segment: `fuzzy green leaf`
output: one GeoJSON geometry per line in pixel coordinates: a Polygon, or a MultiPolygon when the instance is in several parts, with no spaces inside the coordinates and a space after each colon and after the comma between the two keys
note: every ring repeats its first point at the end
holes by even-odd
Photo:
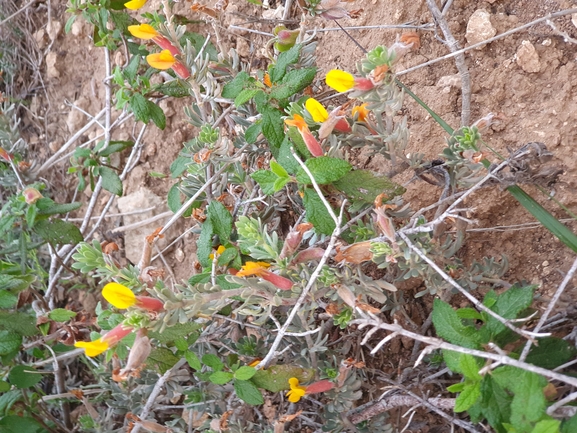
{"type": "Polygon", "coordinates": [[[236,393],[239,398],[245,402],[250,405],[259,405],[264,404],[264,400],[260,391],[251,381],[240,380],[234,379],[234,388],[236,393]]]}
{"type": "Polygon", "coordinates": [[[278,177],[273,186],[274,192],[278,192],[279,191],[289,182],[290,178],[286,177],[278,177]]]}
{"type": "Polygon", "coordinates": [[[474,349],[478,348],[477,335],[477,331],[472,326],[464,326],[458,316],[455,310],[448,304],[439,299],[435,299],[433,308],[432,319],[438,335],[453,344],[468,348],[474,349]]]}
{"type": "Polygon", "coordinates": [[[563,339],[555,337],[546,337],[538,340],[538,346],[533,346],[527,357],[526,362],[548,369],[553,369],[571,360],[577,355],[577,351],[573,345],[563,339]]]}
{"type": "MultiPolygon", "coordinates": [[[[533,293],[536,286],[520,287],[514,286],[500,295],[496,296],[496,300],[490,309],[505,319],[515,319],[519,313],[529,307],[533,300],[533,293]]],[[[504,325],[496,319],[487,315],[486,318],[487,319],[486,326],[488,331],[494,336],[495,336],[506,329],[504,325]]],[[[494,294],[491,290],[486,296],[486,298],[491,299],[494,294]]]]}
{"type": "MultiPolygon", "coordinates": [[[[318,184],[329,184],[337,181],[347,174],[352,169],[352,165],[343,159],[324,156],[320,156],[320,157],[308,159],[305,164],[318,184]]],[[[297,181],[304,184],[308,184],[312,183],[311,180],[302,167],[301,167],[296,176],[297,181]]]]}
{"type": "Polygon", "coordinates": [[[36,327],[36,320],[35,316],[26,313],[20,312],[0,311],[0,328],[9,331],[25,336],[32,336],[38,334],[38,330],[36,327]]]}
{"type": "Polygon", "coordinates": [[[114,153],[123,151],[125,149],[133,146],[135,142],[131,141],[120,141],[114,140],[116,141],[110,141],[109,146],[104,149],[98,152],[98,155],[102,157],[107,157],[114,153]]]}
{"type": "Polygon", "coordinates": [[[0,421],[0,431],[3,433],[45,433],[46,431],[38,421],[33,418],[20,415],[9,415],[4,417],[0,421]]]}
{"type": "Polygon", "coordinates": [[[149,336],[158,340],[159,342],[164,344],[173,342],[180,338],[187,338],[191,334],[199,330],[201,326],[197,323],[191,322],[185,323],[179,323],[173,326],[167,328],[161,332],[150,332],[149,336]]]}
{"type": "Polygon", "coordinates": [[[258,370],[250,380],[252,382],[258,387],[274,393],[290,389],[288,381],[291,377],[296,377],[300,383],[305,383],[310,381],[314,377],[314,373],[312,369],[305,369],[301,367],[286,365],[275,365],[263,370],[258,370]]]}
{"type": "Polygon", "coordinates": [[[6,290],[0,290],[0,308],[6,309],[14,307],[17,304],[18,300],[18,296],[17,296],[10,292],[6,290]]]}
{"type": "Polygon", "coordinates": [[[199,371],[202,369],[202,365],[200,361],[195,353],[190,351],[186,351],[185,357],[188,363],[191,368],[197,371],[199,371]]]}
{"type": "Polygon", "coordinates": [[[270,97],[279,101],[290,97],[305,89],[305,88],[311,84],[316,74],[317,69],[313,67],[311,68],[305,68],[296,70],[292,70],[286,74],[278,86],[273,87],[270,93],[270,97]]]}
{"type": "Polygon", "coordinates": [[[217,385],[223,385],[227,383],[233,379],[233,374],[228,372],[220,371],[216,371],[209,376],[209,381],[217,385]]]}
{"type": "Polygon", "coordinates": [[[276,83],[282,79],[285,76],[287,67],[297,62],[299,58],[302,45],[300,44],[296,44],[287,51],[282,53],[278,56],[276,64],[270,69],[270,77],[272,83],[276,83]]]}
{"type": "Polygon", "coordinates": [[[377,175],[367,170],[355,170],[349,172],[335,183],[333,185],[342,192],[354,201],[358,201],[365,204],[371,204],[379,194],[384,193],[390,198],[403,194],[406,189],[384,176],[377,175]]]}
{"type": "Polygon", "coordinates": [[[306,220],[314,225],[315,230],[319,233],[328,235],[332,234],[336,226],[335,222],[332,218],[320,197],[314,189],[310,188],[306,188],[304,192],[303,203],[306,210],[306,220]]]}
{"type": "Polygon", "coordinates": [[[48,242],[55,244],[76,244],[79,242],[83,241],[83,237],[79,229],[74,224],[58,219],[49,220],[43,220],[36,223],[34,230],[38,235],[48,242]]]}
{"type": "Polygon", "coordinates": [[[28,388],[33,386],[42,380],[42,374],[37,374],[34,368],[22,365],[19,365],[12,368],[8,376],[10,383],[20,389],[28,388]]]}
{"type": "Polygon", "coordinates": [[[0,333],[0,356],[7,355],[15,351],[19,348],[22,343],[22,336],[13,332],[2,330],[0,333]]]}
{"type": "Polygon", "coordinates": [[[38,209],[38,215],[47,215],[64,214],[78,209],[82,206],[82,202],[77,202],[61,204],[57,204],[52,200],[48,198],[41,198],[36,202],[36,206],[38,209]]]}
{"type": "Polygon", "coordinates": [[[177,213],[180,208],[182,204],[181,201],[181,194],[177,184],[174,184],[169,190],[167,197],[167,203],[168,207],[172,212],[177,213]]]}
{"type": "Polygon", "coordinates": [[[246,72],[242,71],[236,75],[234,79],[223,87],[222,93],[222,97],[229,99],[234,99],[245,89],[247,85],[250,80],[250,75],[246,72]]]}
{"type": "Polygon", "coordinates": [[[76,316],[76,313],[72,311],[61,308],[58,308],[53,310],[48,313],[48,317],[52,320],[63,323],[64,322],[66,322],[72,318],[76,316]]]}
{"type": "Polygon", "coordinates": [[[247,366],[243,366],[234,372],[234,378],[240,380],[248,380],[252,378],[256,373],[257,370],[253,367],[247,366]]]}
{"type": "Polygon", "coordinates": [[[202,224],[201,231],[200,235],[197,241],[197,257],[200,263],[204,267],[210,266],[210,262],[209,255],[211,254],[212,246],[213,228],[212,221],[207,218],[202,224]]]}
{"type": "Polygon", "coordinates": [[[471,355],[466,354],[462,354],[459,361],[459,365],[461,373],[468,379],[474,381],[479,381],[483,378],[479,373],[480,368],[475,358],[471,355]]]}
{"type": "Polygon", "coordinates": [[[202,363],[213,369],[215,371],[220,371],[224,368],[224,364],[222,362],[219,357],[213,354],[205,354],[202,358],[202,363]]]}
{"type": "Polygon", "coordinates": [[[257,140],[262,131],[262,121],[261,123],[260,121],[253,124],[246,129],[245,134],[245,139],[248,144],[254,144],[257,140]]]}
{"type": "Polygon", "coordinates": [[[272,172],[274,173],[279,177],[287,177],[289,176],[287,172],[278,162],[271,160],[270,163],[270,167],[272,172]]]}
{"type": "Polygon", "coordinates": [[[166,126],[166,118],[164,113],[162,109],[152,101],[147,101],[147,108],[151,119],[159,129],[164,130],[166,126]]]}
{"type": "Polygon", "coordinates": [[[243,89],[235,99],[233,104],[237,107],[241,106],[252,99],[257,93],[262,92],[262,90],[258,89],[243,89]]]}
{"type": "Polygon", "coordinates": [[[213,233],[219,236],[221,244],[228,241],[232,232],[233,217],[223,204],[215,200],[211,201],[206,210],[207,219],[210,219],[213,227],[213,233]]]}
{"type": "Polygon", "coordinates": [[[457,413],[463,412],[465,411],[475,404],[475,403],[479,398],[481,394],[479,381],[472,383],[466,383],[464,388],[457,398],[455,402],[454,412],[457,413]]]}
{"type": "Polygon", "coordinates": [[[559,433],[561,424],[561,421],[553,419],[548,419],[546,420],[542,420],[537,423],[531,432],[532,433],[559,433]]]}
{"type": "Polygon", "coordinates": [[[267,170],[258,170],[249,176],[254,179],[260,186],[264,194],[268,195],[272,195],[276,192],[274,187],[275,183],[279,178],[276,174],[271,171],[267,170]]]}
{"type": "Polygon", "coordinates": [[[101,166],[99,169],[99,173],[102,178],[102,188],[118,196],[122,196],[123,192],[123,186],[122,181],[116,171],[109,167],[101,166]]]}
{"type": "Polygon", "coordinates": [[[191,94],[189,88],[185,86],[181,80],[174,80],[167,83],[164,83],[156,88],[159,92],[167,96],[178,98],[189,97],[191,94]]]}
{"type": "Polygon", "coordinates": [[[282,118],[282,113],[278,110],[272,107],[264,105],[262,112],[262,133],[268,141],[272,152],[275,158],[282,143],[285,137],[284,130],[284,126],[282,118]]]}
{"type": "Polygon", "coordinates": [[[175,365],[180,359],[179,357],[175,355],[172,351],[166,348],[158,347],[154,348],[148,358],[147,364],[155,364],[158,368],[161,373],[164,373],[175,365]]]}
{"type": "Polygon", "coordinates": [[[129,103],[132,110],[136,119],[137,120],[141,121],[146,124],[150,121],[150,114],[148,108],[147,99],[142,95],[138,93],[134,93],[131,97],[129,103]]]}

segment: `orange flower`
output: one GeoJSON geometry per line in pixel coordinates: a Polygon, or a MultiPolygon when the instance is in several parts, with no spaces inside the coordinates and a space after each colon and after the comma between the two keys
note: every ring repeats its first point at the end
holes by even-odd
{"type": "Polygon", "coordinates": [[[297,114],[295,114],[292,119],[286,119],[285,123],[290,126],[295,126],[298,130],[306,145],[311,154],[316,157],[318,156],[322,156],[324,152],[320,144],[317,139],[313,136],[308,127],[303,117],[297,114]]]}
{"type": "Polygon", "coordinates": [[[254,262],[250,261],[245,263],[241,270],[236,273],[236,276],[240,277],[253,276],[257,276],[265,280],[270,282],[278,288],[282,290],[289,290],[293,287],[293,282],[286,278],[268,271],[270,264],[263,262],[254,262]]]}
{"type": "Polygon", "coordinates": [[[353,117],[358,114],[357,120],[361,122],[365,122],[368,117],[369,113],[369,110],[365,107],[367,107],[368,103],[363,103],[362,105],[353,107],[352,109],[352,113],[353,117]]]}
{"type": "Polygon", "coordinates": [[[272,85],[271,78],[270,80],[270,75],[267,73],[264,74],[263,82],[266,86],[270,88],[272,85]]]}
{"type": "Polygon", "coordinates": [[[77,348],[85,348],[85,354],[90,357],[94,357],[102,353],[118,343],[122,339],[132,332],[133,328],[124,326],[123,324],[119,324],[113,329],[97,340],[89,342],[79,341],[74,344],[77,348]]]}
{"type": "Polygon", "coordinates": [[[300,386],[298,378],[293,377],[288,380],[290,386],[290,390],[287,393],[288,400],[292,403],[297,403],[304,395],[309,394],[313,394],[328,391],[334,387],[334,383],[327,380],[319,381],[307,386],[300,386]]]}
{"type": "Polygon", "coordinates": [[[157,45],[163,49],[168,49],[173,56],[180,54],[180,50],[173,45],[167,38],[163,36],[155,29],[151,25],[147,24],[141,24],[137,25],[132,25],[127,27],[132,36],[140,39],[147,40],[153,40],[157,45]]]}
{"type": "Polygon", "coordinates": [[[186,79],[190,77],[190,73],[186,67],[183,64],[176,60],[174,56],[169,49],[164,49],[159,53],[155,53],[147,55],[147,61],[150,66],[162,70],[166,70],[172,68],[177,75],[181,78],[186,79]]]}
{"type": "Polygon", "coordinates": [[[102,291],[103,297],[113,306],[120,309],[125,309],[133,306],[151,311],[159,311],[163,310],[164,305],[162,301],[148,296],[136,296],[129,288],[118,283],[112,283],[105,285],[102,291]]]}

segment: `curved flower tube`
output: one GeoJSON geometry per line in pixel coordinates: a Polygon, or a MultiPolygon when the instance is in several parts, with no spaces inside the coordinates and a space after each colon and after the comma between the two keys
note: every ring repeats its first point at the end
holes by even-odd
{"type": "Polygon", "coordinates": [[[344,117],[340,115],[340,107],[338,107],[329,114],[325,108],[314,98],[309,98],[305,104],[306,109],[311,115],[314,121],[321,123],[321,127],[319,131],[319,139],[322,140],[328,136],[335,129],[340,132],[349,133],[351,130],[350,126],[344,117]]]}
{"type": "Polygon", "coordinates": [[[123,324],[119,324],[105,335],[94,341],[87,342],[83,341],[79,341],[74,344],[75,347],[85,349],[85,354],[90,357],[94,357],[104,352],[116,344],[125,337],[132,332],[133,328],[124,326],[123,324]]]}
{"type": "Polygon", "coordinates": [[[125,309],[133,306],[151,311],[159,311],[163,310],[164,304],[160,300],[147,296],[137,296],[128,288],[118,283],[112,283],[105,285],[102,291],[103,297],[113,306],[120,309],[125,309]]]}
{"type": "Polygon", "coordinates": [[[163,49],[168,49],[173,56],[180,54],[180,50],[173,45],[167,38],[163,36],[155,29],[151,25],[147,24],[141,24],[137,25],[132,25],[127,27],[132,36],[144,40],[153,40],[157,45],[163,49]]]}
{"type": "Polygon", "coordinates": [[[303,396],[307,394],[311,394],[328,391],[334,387],[334,383],[327,380],[323,380],[319,381],[307,386],[300,386],[298,378],[293,377],[288,380],[290,386],[290,390],[286,393],[288,400],[292,403],[297,403],[303,396]]]}
{"type": "Polygon", "coordinates": [[[273,273],[267,270],[270,266],[270,264],[263,262],[253,262],[249,261],[236,273],[236,277],[257,276],[271,283],[281,290],[289,290],[293,287],[293,282],[287,278],[281,276],[273,273]]]}
{"type": "Polygon", "coordinates": [[[369,103],[363,103],[362,105],[353,107],[352,109],[352,113],[353,117],[358,114],[357,121],[362,122],[366,122],[367,119],[369,114],[369,110],[366,108],[368,104],[369,103]]]}
{"type": "Polygon", "coordinates": [[[332,70],[327,73],[325,81],[328,86],[340,93],[342,93],[352,89],[363,91],[367,91],[374,88],[374,84],[370,79],[362,77],[356,77],[347,72],[338,70],[332,70]]]}
{"type": "Polygon", "coordinates": [[[153,53],[148,55],[146,59],[149,65],[154,68],[162,70],[166,70],[172,68],[177,75],[181,78],[185,79],[189,78],[191,74],[185,66],[177,60],[175,58],[173,54],[168,49],[164,49],[159,53],[153,53]]]}
{"type": "Polygon", "coordinates": [[[286,119],[285,123],[290,126],[295,126],[298,130],[306,145],[311,154],[316,157],[323,155],[323,150],[320,144],[310,131],[303,117],[297,114],[295,114],[292,119],[286,119]]]}
{"type": "Polygon", "coordinates": [[[125,7],[131,10],[137,10],[141,8],[146,4],[147,0],[132,0],[124,4],[125,7]]]}

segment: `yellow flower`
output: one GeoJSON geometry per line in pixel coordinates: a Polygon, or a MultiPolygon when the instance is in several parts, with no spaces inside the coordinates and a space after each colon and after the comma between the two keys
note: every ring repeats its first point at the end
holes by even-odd
{"type": "Polygon", "coordinates": [[[263,262],[252,262],[250,261],[245,263],[245,264],[241,269],[236,275],[236,276],[240,277],[256,275],[256,276],[260,276],[265,273],[268,273],[267,268],[269,268],[270,264],[263,262]]]}
{"type": "Polygon", "coordinates": [[[134,293],[128,288],[118,283],[109,283],[103,287],[102,293],[103,297],[112,305],[117,308],[121,309],[125,309],[132,306],[136,303],[136,297],[134,293]]]}
{"type": "Polygon", "coordinates": [[[149,54],[147,57],[147,61],[150,66],[154,68],[162,70],[166,70],[170,68],[175,64],[176,60],[169,50],[165,49],[158,53],[149,54]]]}
{"type": "Polygon", "coordinates": [[[149,40],[154,38],[159,35],[157,31],[151,25],[147,24],[141,24],[135,25],[128,26],[128,30],[134,37],[145,40],[149,40]]]}
{"type": "Polygon", "coordinates": [[[76,348],[85,348],[85,354],[90,357],[94,357],[104,352],[109,348],[109,344],[100,338],[91,342],[87,342],[79,341],[74,344],[76,348]]]}
{"type": "Polygon", "coordinates": [[[146,4],[147,0],[132,0],[124,4],[125,7],[132,10],[137,10],[144,6],[146,4]]]}
{"type": "Polygon", "coordinates": [[[362,105],[353,107],[352,110],[352,115],[355,116],[358,112],[358,121],[365,122],[369,114],[369,110],[366,108],[368,104],[369,103],[363,103],[362,105]]]}
{"type": "Polygon", "coordinates": [[[342,93],[347,91],[351,89],[355,86],[355,79],[353,75],[347,72],[339,70],[332,70],[327,73],[326,78],[326,84],[338,92],[342,93]]]}
{"type": "Polygon", "coordinates": [[[302,386],[299,386],[299,380],[295,377],[293,377],[288,380],[291,389],[286,394],[290,403],[297,403],[306,393],[306,387],[302,386]]]}
{"type": "Polygon", "coordinates": [[[306,101],[305,106],[307,110],[311,115],[314,121],[321,123],[326,121],[330,117],[327,111],[315,98],[310,98],[306,101]]]}
{"type": "MultiPolygon", "coordinates": [[[[219,256],[227,249],[224,246],[220,245],[217,250],[216,252],[219,256]]],[[[212,261],[213,260],[215,256],[214,254],[210,254],[209,257],[212,261]]]]}

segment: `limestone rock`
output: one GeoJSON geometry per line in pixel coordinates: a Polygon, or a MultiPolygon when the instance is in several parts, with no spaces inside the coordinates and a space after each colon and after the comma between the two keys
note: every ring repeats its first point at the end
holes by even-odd
{"type": "Polygon", "coordinates": [[[524,40],[521,44],[516,53],[516,61],[519,66],[526,72],[531,73],[535,73],[540,71],[541,66],[538,53],[536,52],[535,48],[531,42],[524,40]]]}
{"type": "MultiPolygon", "coordinates": [[[[470,45],[478,43],[491,38],[496,35],[496,30],[493,26],[490,20],[490,13],[483,9],[480,9],[475,11],[468,21],[466,32],[466,38],[470,45]]],[[[476,48],[479,50],[485,46],[483,46],[476,48]]]]}
{"type": "MultiPolygon", "coordinates": [[[[131,194],[118,198],[118,208],[121,213],[126,213],[149,208],[155,206],[156,208],[147,212],[123,216],[123,224],[125,226],[143,221],[168,210],[166,204],[166,200],[158,196],[146,188],[143,188],[131,194]]],[[[166,220],[159,220],[137,228],[130,230],[124,232],[125,239],[125,255],[127,259],[136,264],[140,261],[146,236],[150,235],[157,228],[163,225],[166,220]]],[[[166,238],[162,238],[157,241],[157,245],[162,249],[166,244],[166,238]]]]}
{"type": "MultiPolygon", "coordinates": [[[[80,129],[83,125],[85,119],[85,115],[81,111],[74,108],[71,108],[67,118],[66,122],[69,132],[74,133],[80,129]]],[[[89,105],[89,100],[82,95],[79,99],[74,102],[75,106],[80,108],[85,111],[86,111],[89,105]]]]}
{"type": "Polygon", "coordinates": [[[74,22],[71,27],[71,31],[72,35],[77,37],[83,34],[84,26],[83,21],[81,17],[78,17],[74,22]]]}
{"type": "Polygon", "coordinates": [[[56,52],[49,52],[46,56],[46,68],[47,76],[51,78],[56,78],[60,77],[60,73],[56,67],[58,59],[58,56],[56,52]]]}
{"type": "Polygon", "coordinates": [[[47,32],[49,37],[51,41],[55,41],[57,39],[61,32],[63,27],[61,22],[53,19],[48,25],[47,28],[47,32]]]}
{"type": "Polygon", "coordinates": [[[461,86],[461,78],[459,74],[453,74],[455,75],[442,76],[437,83],[436,87],[443,87],[441,88],[449,87],[453,87],[460,88],[461,86]]]}
{"type": "Polygon", "coordinates": [[[241,37],[240,36],[237,40],[236,49],[240,57],[248,58],[250,53],[250,46],[247,40],[241,37]]]}
{"type": "Polygon", "coordinates": [[[46,32],[45,30],[46,29],[42,28],[33,34],[33,37],[37,44],[39,49],[42,50],[47,47],[46,32]]]}

